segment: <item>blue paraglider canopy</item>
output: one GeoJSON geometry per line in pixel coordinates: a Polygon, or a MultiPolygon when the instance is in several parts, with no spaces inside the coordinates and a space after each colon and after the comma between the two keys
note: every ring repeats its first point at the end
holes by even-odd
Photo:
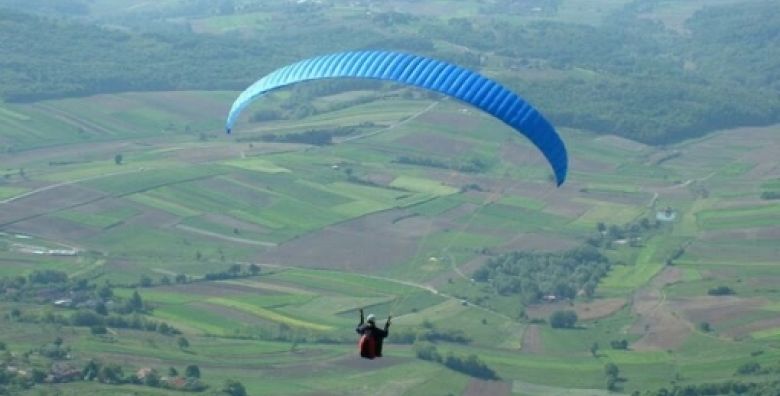
{"type": "Polygon", "coordinates": [[[387,80],[435,91],[461,100],[483,110],[504,122],[529,139],[543,154],[552,168],[559,186],[565,181],[568,167],[568,157],[564,143],[553,127],[538,111],[516,94],[496,82],[470,70],[438,60],[411,54],[387,51],[351,51],[313,57],[280,68],[261,78],[240,94],[231,107],[226,124],[226,132],[230,133],[241,111],[252,102],[270,91],[289,85],[310,80],[334,78],[363,78],[387,80]]]}

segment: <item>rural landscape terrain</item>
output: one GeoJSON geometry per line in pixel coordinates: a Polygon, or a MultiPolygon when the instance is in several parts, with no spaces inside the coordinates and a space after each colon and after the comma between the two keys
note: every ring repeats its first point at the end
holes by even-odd
{"type": "Polygon", "coordinates": [[[778,395],[780,389],[780,3],[760,0],[432,0],[214,1],[182,0],[0,0],[0,394],[45,395],[245,395],[611,395],[778,395]],[[569,151],[567,183],[557,188],[546,160],[532,144],[492,116],[451,98],[397,84],[360,80],[309,82],[273,92],[245,111],[231,136],[223,132],[224,118],[238,93],[262,75],[299,59],[332,51],[379,47],[434,56],[479,71],[521,94],[555,124],[569,151]],[[360,359],[354,329],[360,308],[393,321],[382,359],[360,359]]]}

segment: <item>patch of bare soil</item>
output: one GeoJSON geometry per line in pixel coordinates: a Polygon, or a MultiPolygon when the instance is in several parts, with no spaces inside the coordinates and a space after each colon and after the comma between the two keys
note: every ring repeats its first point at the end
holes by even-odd
{"type": "Polygon", "coordinates": [[[491,396],[512,395],[512,387],[511,383],[503,381],[490,381],[475,379],[471,379],[466,389],[463,394],[465,396],[482,396],[489,395],[491,396]]]}
{"type": "Polygon", "coordinates": [[[403,136],[396,140],[397,143],[428,153],[456,158],[465,154],[472,148],[472,144],[465,140],[460,140],[442,135],[433,133],[416,133],[403,136]]]}
{"type": "Polygon", "coordinates": [[[679,281],[682,277],[681,271],[674,267],[667,267],[652,280],[649,285],[637,291],[632,298],[632,312],[638,318],[629,330],[632,334],[639,334],[643,336],[630,346],[636,350],[663,350],[674,349],[681,346],[691,332],[692,325],[683,319],[674,311],[670,307],[662,291],[665,286],[679,281]]]}
{"type": "Polygon", "coordinates": [[[44,101],[31,105],[31,107],[74,127],[90,132],[97,132],[101,134],[110,136],[114,133],[112,130],[98,123],[96,123],[91,120],[82,118],[67,111],[48,104],[44,101]]]}
{"type": "Polygon", "coordinates": [[[247,222],[225,215],[212,213],[208,213],[202,217],[207,221],[216,224],[245,231],[260,233],[269,233],[268,229],[262,226],[252,223],[247,222]]]}
{"type": "Polygon", "coordinates": [[[565,239],[558,235],[539,233],[521,233],[516,235],[512,240],[496,249],[497,253],[502,253],[519,250],[528,250],[552,252],[559,251],[564,251],[578,246],[580,243],[574,240],[565,239]]]}
{"type": "Polygon", "coordinates": [[[195,181],[194,184],[198,187],[207,191],[215,191],[226,196],[259,206],[265,206],[271,202],[271,197],[267,194],[257,190],[243,186],[239,184],[216,177],[195,181]]]}
{"type": "Polygon", "coordinates": [[[535,148],[532,144],[514,139],[507,139],[502,145],[500,155],[503,160],[518,167],[544,164],[546,160],[544,158],[537,148],[535,148]]]}
{"type": "MultiPolygon", "coordinates": [[[[582,195],[587,198],[596,200],[636,206],[642,206],[651,200],[653,195],[651,192],[631,193],[612,191],[594,191],[583,192],[582,195]]],[[[668,199],[668,197],[665,193],[664,197],[668,199]]]]}
{"type": "Polygon", "coordinates": [[[164,91],[160,92],[143,92],[122,94],[126,97],[138,102],[137,106],[147,106],[151,105],[169,112],[180,114],[188,117],[192,119],[207,119],[220,118],[226,110],[224,103],[220,103],[217,99],[193,92],[183,91],[164,91]]]}
{"type": "Polygon", "coordinates": [[[617,166],[614,164],[609,163],[586,158],[582,158],[578,156],[572,156],[570,162],[570,168],[575,169],[579,172],[586,173],[610,173],[616,170],[617,166]]]}
{"type": "Polygon", "coordinates": [[[760,239],[767,240],[780,240],[780,227],[767,227],[763,228],[756,228],[734,229],[724,230],[708,231],[703,233],[700,238],[704,240],[726,240],[730,241],[741,240],[756,240],[760,239]]]}
{"type": "Polygon", "coordinates": [[[412,213],[402,210],[392,210],[369,215],[325,228],[300,237],[258,254],[257,261],[271,264],[290,265],[317,268],[327,268],[361,272],[375,272],[384,267],[393,265],[412,258],[416,253],[421,233],[437,231],[437,226],[419,222],[425,220],[414,217],[407,217],[412,213]],[[398,218],[408,218],[402,222],[398,218]]]}
{"type": "Polygon", "coordinates": [[[658,307],[651,302],[643,304],[635,304],[635,312],[639,317],[630,330],[633,334],[642,334],[642,337],[631,345],[631,348],[638,351],[654,351],[674,349],[682,345],[691,332],[691,326],[681,319],[668,309],[658,307]],[[637,312],[646,312],[643,315],[637,312]]]}
{"type": "Polygon", "coordinates": [[[48,216],[39,216],[13,224],[9,230],[15,233],[33,235],[47,239],[58,241],[69,241],[75,243],[98,234],[101,230],[54,217],[48,216]]]}
{"type": "Polygon", "coordinates": [[[527,327],[523,333],[522,337],[522,342],[521,351],[532,354],[544,354],[544,347],[543,342],[541,336],[541,330],[539,326],[540,325],[532,324],[527,327]]]}
{"type": "Polygon", "coordinates": [[[13,168],[33,162],[40,164],[65,158],[93,158],[98,156],[98,154],[104,154],[108,161],[115,153],[125,151],[134,144],[130,142],[102,142],[104,143],[74,144],[52,147],[48,147],[30,150],[26,150],[18,153],[2,153],[2,160],[3,166],[7,168],[13,168]]]}
{"type": "Polygon", "coordinates": [[[76,209],[78,212],[89,213],[89,214],[96,213],[100,213],[115,210],[124,209],[128,207],[127,201],[120,198],[106,197],[106,198],[90,203],[86,205],[80,206],[76,209]]]}
{"type": "Polygon", "coordinates": [[[679,268],[675,267],[665,267],[662,271],[655,276],[650,283],[651,287],[660,288],[679,282],[683,277],[683,273],[679,268]]]}
{"type": "Polygon", "coordinates": [[[0,205],[0,226],[5,225],[44,214],[89,203],[103,198],[107,196],[106,194],[74,184],[66,184],[43,190],[27,196],[0,205]]]}
{"type": "Polygon", "coordinates": [[[780,327],[780,317],[766,319],[760,320],[744,325],[731,328],[723,332],[722,333],[733,338],[738,339],[749,335],[750,333],[763,330],[772,329],[780,327]]]}
{"type": "Polygon", "coordinates": [[[214,162],[224,160],[241,158],[242,154],[246,151],[247,147],[238,145],[217,145],[210,147],[189,147],[175,151],[175,157],[179,160],[191,163],[196,163],[214,162]]]}
{"type": "Polygon", "coordinates": [[[551,194],[550,196],[545,198],[546,205],[543,210],[546,213],[565,217],[575,219],[585,214],[592,206],[585,203],[574,201],[570,197],[564,196],[560,196],[556,194],[551,194]]]}
{"type": "Polygon", "coordinates": [[[449,127],[449,129],[454,129],[470,131],[474,131],[482,126],[483,126],[483,120],[474,116],[471,109],[464,108],[465,111],[456,112],[450,111],[430,111],[418,117],[418,121],[438,125],[445,125],[449,127]]]}
{"type": "Polygon", "coordinates": [[[181,218],[168,212],[138,204],[139,205],[134,205],[142,211],[142,213],[133,217],[133,218],[126,220],[125,224],[130,225],[137,225],[135,224],[146,226],[152,228],[160,228],[173,227],[181,221],[181,218]]]}
{"type": "Polygon", "coordinates": [[[645,151],[651,147],[642,143],[621,137],[614,135],[605,135],[599,137],[595,139],[597,142],[624,150],[635,152],[645,151]]]}
{"type": "Polygon", "coordinates": [[[471,215],[481,207],[476,204],[469,203],[465,203],[446,211],[438,216],[437,217],[438,220],[441,221],[453,222],[457,220],[462,217],[471,215]]]}
{"type": "Polygon", "coordinates": [[[533,319],[546,319],[555,311],[568,309],[573,310],[577,313],[578,318],[582,320],[592,320],[610,316],[625,306],[627,302],[622,298],[606,298],[588,302],[577,302],[572,305],[567,302],[543,303],[530,306],[526,308],[526,314],[533,319]]]}
{"type": "Polygon", "coordinates": [[[760,308],[767,303],[767,300],[756,298],[743,298],[735,296],[702,296],[696,297],[674,300],[674,306],[681,311],[693,323],[707,322],[717,329],[720,323],[731,321],[737,321],[751,314],[760,311],[760,308]]]}
{"type": "Polygon", "coordinates": [[[204,303],[195,303],[194,306],[203,311],[215,314],[223,318],[228,322],[234,325],[234,328],[241,328],[242,326],[246,326],[279,325],[271,321],[264,320],[254,315],[235,309],[228,307],[204,303]]]}

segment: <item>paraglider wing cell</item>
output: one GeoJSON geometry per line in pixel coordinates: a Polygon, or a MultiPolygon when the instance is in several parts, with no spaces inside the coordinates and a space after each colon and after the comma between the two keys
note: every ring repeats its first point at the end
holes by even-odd
{"type": "Polygon", "coordinates": [[[278,69],[261,78],[240,94],[231,107],[226,124],[226,132],[230,133],[241,111],[253,101],[270,91],[304,81],[333,78],[365,78],[387,80],[435,91],[464,101],[496,117],[529,139],[543,154],[553,170],[558,186],[565,181],[568,165],[568,158],[564,143],[553,127],[541,114],[518,95],[494,81],[462,67],[433,59],[405,53],[382,51],[353,51],[330,54],[306,59],[278,69]]]}

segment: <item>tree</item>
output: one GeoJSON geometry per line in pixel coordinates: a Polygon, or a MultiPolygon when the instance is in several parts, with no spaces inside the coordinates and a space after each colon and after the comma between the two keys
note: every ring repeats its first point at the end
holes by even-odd
{"type": "Polygon", "coordinates": [[[110,286],[108,285],[103,285],[98,291],[98,297],[99,297],[104,300],[107,300],[113,297],[113,292],[110,286]]]}
{"type": "Polygon", "coordinates": [[[82,370],[82,378],[90,381],[96,378],[98,373],[100,369],[100,364],[94,360],[90,360],[84,367],[82,370]]]}
{"type": "Polygon", "coordinates": [[[153,369],[147,373],[144,377],[143,379],[144,385],[152,387],[159,387],[161,382],[159,373],[154,369],[153,369]]]}
{"type": "Polygon", "coordinates": [[[619,370],[618,366],[613,363],[609,363],[605,364],[604,369],[605,369],[605,373],[608,377],[617,378],[619,375],[619,370]]]}
{"type": "Polygon", "coordinates": [[[116,165],[121,165],[123,161],[123,155],[121,154],[116,154],[114,158],[114,161],[116,165]]]}
{"type": "Polygon", "coordinates": [[[108,315],[108,310],[106,304],[101,301],[102,302],[98,302],[95,307],[95,312],[101,315],[106,316],[108,315]]]}
{"type": "Polygon", "coordinates": [[[744,375],[757,374],[761,372],[761,365],[756,362],[749,362],[742,365],[737,369],[736,373],[740,375],[744,375]]]}
{"type": "Polygon", "coordinates": [[[261,270],[261,268],[257,265],[253,263],[249,265],[249,273],[250,271],[251,275],[256,276],[261,270]]]}
{"type": "Polygon", "coordinates": [[[185,377],[192,378],[200,378],[201,375],[199,367],[196,365],[188,365],[185,369],[185,377]]]}
{"type": "Polygon", "coordinates": [[[168,376],[171,377],[177,377],[179,374],[176,368],[172,366],[168,368],[168,376]]]}
{"type": "Polygon", "coordinates": [[[227,394],[231,396],[246,396],[246,390],[242,383],[238,381],[234,380],[226,380],[222,391],[227,394]]]}
{"type": "Polygon", "coordinates": [[[140,279],[139,283],[141,287],[151,287],[153,283],[153,281],[150,277],[146,275],[142,275],[140,278],[140,279]]]}
{"type": "Polygon", "coordinates": [[[177,344],[180,349],[185,349],[189,347],[190,345],[188,341],[185,337],[179,337],[177,340],[177,344]]]}
{"type": "Polygon", "coordinates": [[[704,321],[699,323],[699,329],[704,332],[709,332],[713,329],[711,329],[711,325],[708,322],[704,321]]]}
{"type": "Polygon", "coordinates": [[[184,274],[180,274],[182,273],[175,275],[175,282],[178,284],[183,284],[187,282],[187,276],[184,274]]]}
{"type": "Polygon", "coordinates": [[[232,264],[228,269],[228,273],[234,276],[237,276],[241,271],[241,265],[239,264],[232,264]]]}
{"type": "Polygon", "coordinates": [[[38,368],[33,368],[32,373],[32,378],[33,382],[38,383],[42,383],[46,380],[45,379],[48,374],[47,372],[38,368]]]}
{"type": "Polygon", "coordinates": [[[621,340],[614,340],[610,341],[610,345],[612,349],[621,350],[627,350],[628,348],[628,342],[625,338],[621,340]]]}
{"type": "Polygon", "coordinates": [[[570,310],[560,310],[555,312],[549,317],[550,326],[553,328],[573,328],[577,322],[578,318],[575,312],[570,310]]]}
{"type": "Polygon", "coordinates": [[[721,285],[714,288],[709,289],[708,292],[709,295],[716,296],[731,295],[735,294],[735,291],[729,287],[724,285],[721,285]]]}
{"type": "Polygon", "coordinates": [[[603,234],[607,229],[607,226],[602,222],[598,222],[597,224],[597,228],[598,232],[603,234]]]}
{"type": "Polygon", "coordinates": [[[142,299],[140,295],[136,289],[130,299],[127,303],[126,307],[128,311],[133,312],[144,312],[144,304],[142,299]]]}
{"type": "Polygon", "coordinates": [[[590,350],[592,356],[597,357],[599,346],[600,345],[596,342],[595,342],[591,345],[590,350]]]}
{"type": "Polygon", "coordinates": [[[433,344],[426,342],[422,342],[414,344],[414,350],[416,355],[419,359],[438,362],[442,362],[442,357],[437,350],[437,349],[433,344]]]}
{"type": "Polygon", "coordinates": [[[124,373],[120,365],[114,364],[109,364],[104,366],[100,367],[97,374],[97,378],[101,383],[112,384],[119,384],[123,382],[124,373]]]}
{"type": "Polygon", "coordinates": [[[610,239],[614,240],[623,238],[624,236],[624,232],[619,226],[615,225],[612,225],[608,227],[607,233],[610,239]]]}

